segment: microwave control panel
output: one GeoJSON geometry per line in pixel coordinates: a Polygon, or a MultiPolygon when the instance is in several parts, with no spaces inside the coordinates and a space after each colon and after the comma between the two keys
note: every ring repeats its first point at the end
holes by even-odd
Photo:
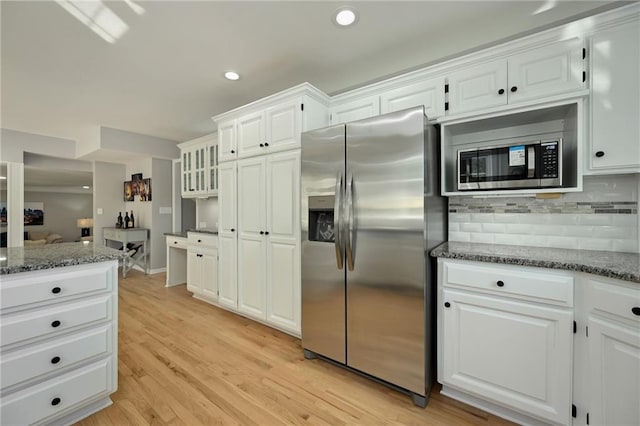
{"type": "Polygon", "coordinates": [[[559,169],[559,145],[558,141],[553,141],[551,142],[545,142],[541,143],[542,172],[541,178],[557,178],[559,169]]]}

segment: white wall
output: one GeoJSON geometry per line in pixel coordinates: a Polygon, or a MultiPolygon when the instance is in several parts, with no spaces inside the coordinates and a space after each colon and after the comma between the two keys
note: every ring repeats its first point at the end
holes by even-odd
{"type": "Polygon", "coordinates": [[[101,127],[100,132],[100,148],[103,149],[117,151],[122,151],[152,156],[155,158],[174,159],[179,158],[180,154],[176,141],[135,133],[107,127],[101,127]]]}
{"type": "Polygon", "coordinates": [[[640,252],[638,240],[640,224],[638,210],[640,175],[584,176],[583,192],[565,194],[559,199],[514,198],[495,198],[449,197],[449,240],[485,243],[628,252],[640,252]]]}
{"type": "Polygon", "coordinates": [[[207,199],[196,199],[196,226],[199,230],[203,228],[217,230],[218,218],[218,198],[209,198],[207,199]]]}
{"type": "Polygon", "coordinates": [[[36,192],[26,191],[24,195],[24,202],[42,202],[44,209],[44,224],[36,226],[25,226],[24,231],[46,230],[61,235],[66,243],[79,240],[81,235],[81,231],[77,226],[76,219],[82,218],[92,217],[92,207],[93,198],[92,194],[59,193],[55,192],[36,192]]]}
{"type": "Polygon", "coordinates": [[[93,204],[94,208],[94,242],[103,243],[103,227],[115,227],[117,216],[119,212],[124,212],[125,204],[123,194],[123,177],[126,173],[126,165],[120,164],[95,161],[94,166],[93,181],[94,195],[94,200],[93,204]],[[102,214],[98,213],[101,209],[102,214]]]}

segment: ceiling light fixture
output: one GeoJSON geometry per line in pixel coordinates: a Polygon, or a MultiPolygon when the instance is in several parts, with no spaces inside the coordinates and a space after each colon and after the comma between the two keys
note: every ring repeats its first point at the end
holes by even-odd
{"type": "Polygon", "coordinates": [[[6,180],[7,179],[6,176],[0,176],[0,180],[6,180]]]}
{"type": "Polygon", "coordinates": [[[240,77],[238,73],[232,71],[228,71],[223,75],[229,80],[230,80],[234,81],[239,79],[240,77]]]}
{"type": "Polygon", "coordinates": [[[90,186],[85,185],[81,187],[84,189],[90,189],[90,186]]]}
{"type": "Polygon", "coordinates": [[[349,7],[344,7],[337,9],[334,15],[334,20],[336,24],[340,27],[347,27],[352,25],[357,22],[358,16],[355,10],[349,7]]]}

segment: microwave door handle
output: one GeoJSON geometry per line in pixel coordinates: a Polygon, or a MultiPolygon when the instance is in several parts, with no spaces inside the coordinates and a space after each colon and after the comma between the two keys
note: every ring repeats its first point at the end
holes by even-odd
{"type": "Polygon", "coordinates": [[[528,154],[527,162],[528,166],[527,173],[527,178],[535,178],[536,159],[535,156],[535,147],[531,145],[527,147],[527,156],[528,154]]]}
{"type": "Polygon", "coordinates": [[[336,179],[334,202],[334,241],[337,266],[339,270],[343,269],[343,246],[341,238],[342,205],[343,184],[342,177],[342,173],[338,172],[336,179]]]}

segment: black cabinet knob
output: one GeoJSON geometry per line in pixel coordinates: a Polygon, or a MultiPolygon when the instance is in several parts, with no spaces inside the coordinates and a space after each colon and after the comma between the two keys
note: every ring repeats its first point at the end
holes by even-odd
{"type": "Polygon", "coordinates": [[[260,147],[264,147],[264,144],[262,143],[259,144],[260,147]]]}
{"type": "Polygon", "coordinates": [[[235,229],[233,228],[230,229],[231,232],[235,232],[235,229]]]}
{"type": "Polygon", "coordinates": [[[56,364],[60,362],[60,357],[56,356],[52,358],[51,361],[52,364],[56,364]]]}
{"type": "Polygon", "coordinates": [[[61,292],[61,288],[59,287],[55,287],[51,290],[53,294],[57,294],[61,292]]]}
{"type": "Polygon", "coordinates": [[[262,235],[265,233],[262,231],[259,232],[261,236],[262,235]]]}
{"type": "Polygon", "coordinates": [[[503,89],[499,89],[498,94],[500,95],[504,94],[505,90],[503,89]]]}
{"type": "Polygon", "coordinates": [[[268,147],[269,145],[270,144],[266,142],[264,143],[265,147],[268,147]]]}
{"type": "Polygon", "coordinates": [[[265,235],[269,235],[269,232],[267,231],[265,231],[265,235]]]}
{"type": "Polygon", "coordinates": [[[504,282],[502,280],[498,280],[496,284],[498,287],[502,287],[504,286],[504,282]]]}
{"type": "Polygon", "coordinates": [[[54,329],[55,328],[59,327],[61,324],[62,323],[58,320],[56,320],[51,323],[51,325],[54,329]]]}
{"type": "Polygon", "coordinates": [[[634,315],[639,316],[640,316],[640,307],[633,307],[631,310],[634,315]]]}
{"type": "Polygon", "coordinates": [[[51,404],[52,406],[56,406],[60,404],[61,403],[61,399],[57,397],[52,399],[51,404]]]}
{"type": "Polygon", "coordinates": [[[203,241],[200,239],[197,240],[198,244],[199,243],[203,241]]]}
{"type": "Polygon", "coordinates": [[[447,309],[448,308],[451,306],[449,302],[445,302],[444,305],[447,309]]]}
{"type": "Polygon", "coordinates": [[[596,157],[600,158],[604,156],[605,154],[605,152],[603,151],[597,151],[595,154],[596,157]]]}
{"type": "Polygon", "coordinates": [[[174,244],[178,244],[178,242],[176,241],[174,241],[174,244]]]}
{"type": "Polygon", "coordinates": [[[233,154],[235,153],[235,150],[233,150],[229,151],[233,154]]]}
{"type": "Polygon", "coordinates": [[[511,87],[510,91],[512,92],[516,92],[518,90],[517,86],[512,86],[514,87],[511,87]]]}

